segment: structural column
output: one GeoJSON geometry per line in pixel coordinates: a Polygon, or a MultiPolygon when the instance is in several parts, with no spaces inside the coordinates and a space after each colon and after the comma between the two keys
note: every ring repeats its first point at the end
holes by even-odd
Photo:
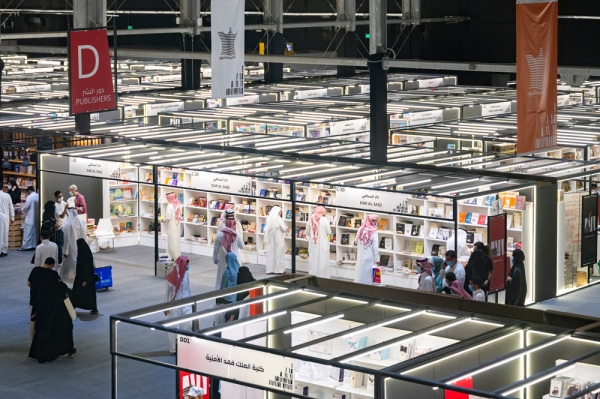
{"type": "MultiPolygon", "coordinates": [[[[181,81],[183,90],[199,90],[201,83],[200,71],[201,67],[201,60],[181,59],[182,68],[181,81]]],[[[191,27],[198,27],[202,26],[202,22],[200,14],[200,0],[181,0],[180,9],[180,26],[188,28],[191,27]]],[[[195,34],[183,34],[182,39],[182,51],[200,51],[199,42],[194,40],[195,34]]]]}
{"type": "MultiPolygon", "coordinates": [[[[337,47],[337,57],[348,57],[355,58],[358,54],[358,50],[359,40],[355,33],[356,27],[356,0],[337,0],[336,2],[337,20],[341,22],[348,22],[344,33],[341,37],[341,41],[337,47]]],[[[355,76],[355,66],[337,66],[337,77],[350,77],[355,76]]]]}
{"type": "Polygon", "coordinates": [[[386,0],[370,0],[369,5],[370,54],[369,59],[370,89],[370,157],[371,163],[378,164],[383,164],[387,163],[387,153],[389,122],[387,115],[387,73],[383,66],[383,60],[387,46],[387,4],[386,0]]]}
{"type": "Polygon", "coordinates": [[[557,273],[559,265],[557,263],[557,247],[556,243],[557,237],[557,183],[537,183],[535,190],[534,205],[535,213],[534,234],[536,234],[535,254],[534,259],[526,259],[525,263],[531,262],[534,270],[534,276],[526,276],[528,283],[528,290],[534,290],[533,295],[533,301],[538,302],[554,298],[557,293],[557,273]]]}
{"type": "MultiPolygon", "coordinates": [[[[280,55],[284,55],[287,46],[287,42],[283,36],[283,0],[265,0],[264,2],[263,19],[265,24],[274,24],[276,27],[271,38],[267,34],[268,42],[266,48],[267,54],[280,55]]],[[[265,73],[265,83],[279,83],[283,81],[283,63],[264,63],[265,73]]]]}

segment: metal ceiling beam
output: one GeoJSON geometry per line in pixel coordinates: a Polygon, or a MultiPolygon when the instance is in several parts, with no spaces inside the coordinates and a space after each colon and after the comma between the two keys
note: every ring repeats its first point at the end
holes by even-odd
{"type": "MultiPolygon", "coordinates": [[[[516,73],[516,66],[512,64],[504,64],[457,62],[414,60],[398,60],[388,59],[383,62],[387,67],[432,70],[484,72],[503,73],[516,73]]],[[[302,56],[286,56],[246,54],[244,59],[249,62],[277,62],[292,65],[309,65],[320,64],[350,66],[367,67],[367,60],[360,58],[329,58],[302,56]]],[[[155,51],[119,49],[119,57],[128,58],[165,59],[172,60],[189,59],[210,60],[210,53],[196,52],[186,52],[162,50],[155,51]]],[[[66,48],[62,47],[36,46],[30,45],[0,45],[0,51],[18,53],[61,54],[67,54],[66,48]]],[[[564,74],[596,76],[600,76],[600,67],[590,67],[558,66],[558,74],[564,74]]]]}

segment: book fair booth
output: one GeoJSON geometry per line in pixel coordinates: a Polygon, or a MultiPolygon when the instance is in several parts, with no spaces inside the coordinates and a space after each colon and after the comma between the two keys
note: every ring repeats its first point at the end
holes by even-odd
{"type": "Polygon", "coordinates": [[[583,398],[600,390],[600,334],[591,320],[579,316],[459,300],[450,296],[442,306],[429,305],[437,295],[395,288],[367,287],[354,283],[291,275],[288,281],[263,280],[111,316],[112,398],[118,398],[120,385],[136,386],[141,395],[159,390],[175,393],[175,397],[199,395],[204,399],[210,399],[217,388],[223,398],[318,398],[322,399],[405,398],[445,399],[450,398],[583,398]],[[178,356],[167,359],[152,354],[164,344],[164,332],[177,334],[178,356]],[[177,318],[165,318],[163,311],[191,304],[193,312],[177,318]],[[213,306],[217,298],[227,298],[239,292],[250,292],[246,300],[213,306]],[[240,319],[228,322],[217,322],[228,312],[239,312],[240,319]],[[159,371],[170,377],[151,382],[146,376],[159,371]],[[184,322],[193,323],[192,331],[179,329],[178,324],[184,322]],[[139,379],[119,378],[134,371],[140,375],[139,379]]]}

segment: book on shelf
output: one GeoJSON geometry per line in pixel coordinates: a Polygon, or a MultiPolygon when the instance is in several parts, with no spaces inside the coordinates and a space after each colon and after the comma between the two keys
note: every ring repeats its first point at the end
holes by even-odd
{"type": "Polygon", "coordinates": [[[452,219],[453,217],[453,207],[448,205],[445,205],[445,218],[448,219],[452,219]]]}
{"type": "Polygon", "coordinates": [[[477,224],[479,219],[479,213],[472,213],[471,222],[471,224],[477,224]]]}
{"type": "Polygon", "coordinates": [[[123,194],[123,199],[126,200],[130,200],[134,199],[134,196],[133,191],[131,187],[127,187],[122,190],[123,194]]]}
{"type": "Polygon", "coordinates": [[[507,225],[507,229],[509,229],[513,228],[514,224],[513,214],[511,213],[507,213],[506,217],[507,225]]]}
{"type": "Polygon", "coordinates": [[[421,225],[415,224],[413,224],[411,231],[411,236],[417,237],[421,235],[420,234],[421,225]]]}
{"type": "Polygon", "coordinates": [[[414,253],[419,254],[423,254],[424,252],[424,242],[420,241],[416,241],[416,245],[414,253]]]}
{"type": "Polygon", "coordinates": [[[123,204],[122,209],[123,216],[129,216],[134,215],[131,204],[123,204]]]}
{"type": "Polygon", "coordinates": [[[140,186],[139,193],[140,199],[143,201],[153,201],[154,199],[154,188],[152,187],[140,186]]]}
{"type": "Polygon", "coordinates": [[[127,226],[126,222],[120,222],[119,227],[121,233],[127,231],[127,226]]]}
{"type": "Polygon", "coordinates": [[[471,224],[472,217],[472,213],[466,213],[465,220],[465,221],[461,223],[470,224],[471,224]]]}
{"type": "Polygon", "coordinates": [[[119,188],[109,188],[109,197],[111,201],[120,201],[124,199],[124,196],[123,189],[119,188]]]}
{"type": "Polygon", "coordinates": [[[526,204],[526,196],[517,196],[516,198],[515,209],[518,210],[525,210],[526,204]]]}
{"type": "Polygon", "coordinates": [[[467,231],[466,236],[466,243],[468,244],[472,244],[476,241],[474,241],[475,231],[467,231]]]}
{"type": "Polygon", "coordinates": [[[262,223],[264,224],[261,224],[261,228],[260,232],[263,233],[264,233],[264,231],[266,224],[262,223]]]}
{"type": "Polygon", "coordinates": [[[432,246],[431,256],[435,256],[436,257],[440,256],[440,254],[439,250],[440,246],[439,244],[436,244],[432,246]]]}
{"type": "Polygon", "coordinates": [[[458,222],[461,223],[466,223],[466,217],[467,213],[465,212],[459,212],[459,217],[458,222]]]}
{"type": "Polygon", "coordinates": [[[447,228],[441,228],[440,231],[441,235],[440,239],[445,241],[449,239],[451,234],[451,230],[447,228]]]}
{"type": "Polygon", "coordinates": [[[437,239],[439,232],[439,227],[435,226],[437,227],[431,227],[430,229],[428,238],[431,239],[437,239]]]}
{"type": "Polygon", "coordinates": [[[287,220],[291,220],[292,215],[292,211],[291,210],[287,210],[285,215],[285,219],[287,220]]]}
{"type": "Polygon", "coordinates": [[[389,266],[390,264],[390,259],[391,259],[390,255],[384,254],[382,255],[380,255],[380,266],[389,266]]]}
{"type": "Polygon", "coordinates": [[[151,183],[153,180],[153,174],[150,172],[146,172],[144,175],[144,181],[148,183],[151,183]]]}
{"type": "Polygon", "coordinates": [[[346,226],[346,217],[342,215],[342,216],[339,217],[338,226],[346,226]]]}
{"type": "Polygon", "coordinates": [[[335,232],[333,235],[330,235],[330,242],[332,243],[336,243],[337,241],[336,242],[337,237],[335,232]]]}
{"type": "Polygon", "coordinates": [[[133,222],[126,222],[126,231],[129,232],[133,232],[133,222]]]}
{"type": "Polygon", "coordinates": [[[195,216],[194,214],[190,214],[187,219],[187,222],[191,223],[193,219],[194,215],[195,216]]]}
{"type": "Polygon", "coordinates": [[[259,196],[262,197],[267,197],[268,193],[268,190],[266,189],[261,189],[259,193],[259,196]]]}
{"type": "Polygon", "coordinates": [[[382,231],[386,231],[388,226],[388,219],[384,218],[380,218],[378,224],[377,230],[382,231]]]}
{"type": "Polygon", "coordinates": [[[215,216],[213,218],[212,216],[211,222],[211,226],[217,226],[217,225],[219,218],[220,217],[215,216]]]}
{"type": "Polygon", "coordinates": [[[341,245],[350,245],[349,236],[348,232],[341,235],[341,245]]]}
{"type": "Polygon", "coordinates": [[[486,230],[481,228],[477,228],[475,229],[474,238],[474,242],[483,242],[483,238],[486,233],[486,230]]]}
{"type": "Polygon", "coordinates": [[[484,206],[491,207],[493,202],[494,201],[496,200],[496,196],[494,195],[487,195],[485,198],[484,202],[484,206]]]}
{"type": "Polygon", "coordinates": [[[404,222],[405,226],[404,235],[410,236],[412,233],[413,223],[411,222],[404,222]]]}
{"type": "Polygon", "coordinates": [[[487,216],[482,214],[481,216],[480,214],[477,224],[482,225],[486,225],[487,220],[487,216]]]}
{"type": "Polygon", "coordinates": [[[355,218],[352,223],[353,227],[357,229],[359,229],[360,228],[362,224],[362,220],[357,218],[355,218]]]}
{"type": "Polygon", "coordinates": [[[521,229],[522,225],[521,213],[514,213],[513,216],[513,228],[517,229],[521,229]]]}
{"type": "Polygon", "coordinates": [[[403,223],[397,223],[396,226],[396,233],[399,234],[404,235],[405,229],[405,224],[403,223]]]}
{"type": "Polygon", "coordinates": [[[297,238],[306,239],[306,228],[304,227],[302,227],[298,229],[297,238]]]}

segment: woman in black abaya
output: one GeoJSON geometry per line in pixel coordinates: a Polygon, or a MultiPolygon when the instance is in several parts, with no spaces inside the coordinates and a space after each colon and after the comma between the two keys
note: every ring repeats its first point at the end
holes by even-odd
{"type": "Polygon", "coordinates": [[[84,238],[77,239],[77,248],[78,252],[77,257],[76,274],[73,286],[71,298],[74,308],[78,308],[91,310],[90,314],[98,314],[96,299],[96,291],[95,284],[97,280],[97,275],[95,274],[93,256],[91,251],[84,238]]]}
{"type": "Polygon", "coordinates": [[[40,289],[36,297],[35,334],[30,348],[29,357],[37,359],[39,363],[47,363],[54,360],[60,356],[67,354],[71,357],[76,353],[73,341],[73,325],[71,317],[64,302],[68,295],[69,290],[66,284],[54,278],[49,278],[40,289]]]}

